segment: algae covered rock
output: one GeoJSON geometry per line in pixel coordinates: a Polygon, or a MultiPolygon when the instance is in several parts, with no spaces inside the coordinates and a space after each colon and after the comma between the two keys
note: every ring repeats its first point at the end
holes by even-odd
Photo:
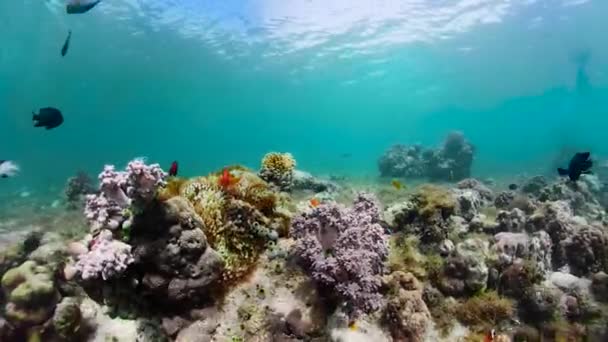
{"type": "Polygon", "coordinates": [[[33,325],[42,323],[48,319],[52,315],[56,302],[58,298],[58,294],[54,286],[52,271],[47,267],[40,265],[33,261],[26,261],[20,266],[7,271],[2,278],[2,287],[5,293],[7,301],[5,308],[6,317],[12,322],[17,325],[33,325]]]}
{"type": "Polygon", "coordinates": [[[166,300],[174,303],[187,301],[192,304],[206,295],[210,286],[219,279],[223,266],[223,262],[217,252],[208,246],[206,238],[203,232],[203,222],[186,199],[179,197],[174,197],[165,202],[159,203],[154,210],[149,210],[143,215],[134,221],[131,242],[133,246],[134,266],[140,270],[143,275],[141,282],[144,288],[158,300],[166,300]]]}
{"type": "Polygon", "coordinates": [[[438,286],[443,293],[454,296],[460,296],[477,292],[486,288],[488,278],[489,270],[486,264],[485,259],[488,252],[488,242],[474,237],[463,242],[459,243],[454,251],[445,261],[441,273],[438,278],[438,286]]]}
{"type": "Polygon", "coordinates": [[[389,328],[395,341],[423,341],[423,337],[431,321],[431,315],[422,296],[422,286],[412,274],[398,271],[384,278],[384,281],[389,289],[388,302],[383,312],[383,319],[385,323],[389,328]]]}
{"type": "Polygon", "coordinates": [[[65,297],[56,307],[52,320],[53,327],[57,335],[64,339],[71,339],[78,335],[81,332],[82,316],[80,309],[80,304],[77,298],[71,297],[65,297]]]}

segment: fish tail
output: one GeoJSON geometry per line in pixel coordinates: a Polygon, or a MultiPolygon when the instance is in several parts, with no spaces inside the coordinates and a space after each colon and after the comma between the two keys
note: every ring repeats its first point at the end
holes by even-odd
{"type": "Polygon", "coordinates": [[[39,120],[39,115],[32,111],[32,120],[34,121],[39,120]]]}

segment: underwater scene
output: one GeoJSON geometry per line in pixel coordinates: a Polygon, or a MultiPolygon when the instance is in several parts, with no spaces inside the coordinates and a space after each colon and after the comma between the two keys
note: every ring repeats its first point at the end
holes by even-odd
{"type": "Polygon", "coordinates": [[[0,342],[158,342],[361,342],[463,342],[608,341],[608,5],[606,0],[1,0],[0,6],[0,342]]]}

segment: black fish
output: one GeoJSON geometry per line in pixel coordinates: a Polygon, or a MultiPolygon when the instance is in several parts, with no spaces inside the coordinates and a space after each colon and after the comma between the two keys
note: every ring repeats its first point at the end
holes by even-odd
{"type": "Polygon", "coordinates": [[[67,37],[65,41],[61,50],[61,55],[64,56],[66,55],[69,47],[72,32],[70,29],[67,37]]]}
{"type": "Polygon", "coordinates": [[[39,109],[39,113],[32,112],[33,115],[34,127],[44,127],[48,130],[55,128],[61,125],[64,120],[61,111],[55,108],[49,107],[39,109]]]}
{"type": "Polygon", "coordinates": [[[568,176],[571,181],[575,181],[579,179],[581,174],[591,174],[590,168],[592,167],[592,160],[590,160],[590,152],[583,152],[581,153],[576,153],[572,158],[567,169],[558,168],[558,172],[560,176],[568,176]]]}
{"type": "Polygon", "coordinates": [[[92,9],[94,7],[102,1],[100,0],[95,1],[81,0],[70,0],[66,6],[66,12],[69,14],[80,14],[85,13],[92,9]]]}
{"type": "Polygon", "coordinates": [[[518,185],[513,183],[508,186],[509,190],[517,190],[518,186],[518,185]]]}

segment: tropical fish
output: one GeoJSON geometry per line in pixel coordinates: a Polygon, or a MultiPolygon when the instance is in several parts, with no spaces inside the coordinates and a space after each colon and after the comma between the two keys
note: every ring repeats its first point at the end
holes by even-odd
{"type": "Polygon", "coordinates": [[[314,208],[320,205],[320,203],[318,199],[314,198],[313,198],[309,200],[310,204],[313,208],[314,208]]]}
{"type": "Polygon", "coordinates": [[[495,329],[491,329],[488,333],[487,332],[484,338],[484,342],[493,342],[495,340],[496,334],[495,329]]]}
{"type": "Polygon", "coordinates": [[[64,120],[61,111],[55,108],[50,107],[46,107],[39,110],[39,113],[32,112],[33,115],[34,127],[44,127],[48,130],[55,128],[61,125],[64,120]]]}
{"type": "Polygon", "coordinates": [[[581,153],[577,153],[574,155],[569,163],[568,169],[558,168],[558,174],[561,176],[568,176],[571,181],[576,181],[580,178],[581,174],[589,174],[591,173],[590,169],[594,163],[590,159],[590,152],[583,152],[581,153]]]}
{"type": "Polygon", "coordinates": [[[391,184],[395,189],[399,190],[403,188],[405,188],[405,184],[404,186],[399,180],[393,180],[392,179],[391,184]]]}
{"type": "Polygon", "coordinates": [[[6,178],[15,176],[19,171],[19,169],[18,165],[11,161],[7,160],[0,160],[0,178],[6,178]]]}
{"type": "Polygon", "coordinates": [[[514,183],[510,184],[509,184],[508,188],[510,189],[508,190],[513,190],[513,191],[518,189],[518,185],[514,183]]]}
{"type": "Polygon", "coordinates": [[[68,35],[65,41],[61,50],[61,55],[64,56],[67,54],[69,47],[72,32],[73,31],[69,30],[68,35]]]}
{"type": "Polygon", "coordinates": [[[223,188],[225,188],[229,187],[233,185],[237,182],[237,178],[232,175],[228,169],[229,168],[224,168],[223,171],[218,180],[218,185],[223,188]]]}
{"type": "Polygon", "coordinates": [[[168,171],[169,176],[173,176],[173,177],[178,175],[178,163],[177,161],[173,161],[170,167],[169,172],[168,171]]]}
{"type": "Polygon", "coordinates": [[[357,331],[358,329],[358,327],[355,321],[351,322],[350,322],[348,326],[351,331],[357,331]]]}
{"type": "Polygon", "coordinates": [[[66,5],[66,10],[67,14],[80,14],[85,13],[92,9],[94,7],[102,1],[100,0],[68,0],[67,4],[66,5]]]}

